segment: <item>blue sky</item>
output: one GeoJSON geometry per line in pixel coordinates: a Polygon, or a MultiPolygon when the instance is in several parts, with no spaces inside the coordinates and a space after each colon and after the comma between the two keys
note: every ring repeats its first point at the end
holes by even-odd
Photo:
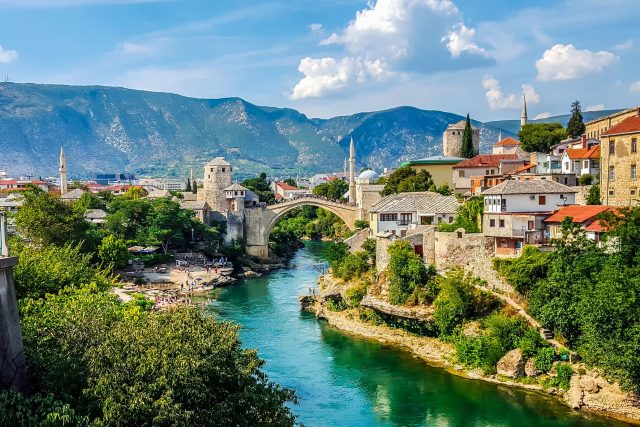
{"type": "Polygon", "coordinates": [[[527,94],[530,117],[566,113],[572,100],[579,99],[586,109],[618,108],[640,104],[640,0],[369,0],[261,0],[212,1],[198,0],[0,0],[0,74],[18,82],[113,85],[209,98],[238,96],[256,104],[295,108],[312,117],[327,117],[405,105],[469,114],[480,120],[519,118],[521,93],[527,94]]]}

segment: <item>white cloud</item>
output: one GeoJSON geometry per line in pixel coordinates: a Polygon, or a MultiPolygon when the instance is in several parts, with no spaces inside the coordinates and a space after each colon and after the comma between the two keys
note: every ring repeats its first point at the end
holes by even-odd
{"type": "Polygon", "coordinates": [[[307,57],[300,61],[298,70],[305,75],[296,85],[290,95],[291,100],[315,97],[320,97],[328,93],[336,91],[357,83],[363,83],[367,81],[379,81],[391,75],[385,63],[380,59],[372,61],[361,58],[346,57],[339,60],[329,57],[318,59],[307,57]]]}
{"type": "MultiPolygon", "coordinates": [[[[502,109],[515,109],[520,108],[523,96],[514,94],[504,93],[498,80],[494,76],[488,75],[483,78],[482,84],[485,91],[485,96],[491,110],[502,109]]],[[[534,105],[540,103],[540,98],[532,85],[526,84],[521,84],[522,92],[526,97],[528,105],[534,105]]]]}
{"type": "Polygon", "coordinates": [[[553,116],[552,115],[550,112],[542,112],[544,113],[537,114],[534,118],[534,120],[545,119],[553,116]]]}
{"type": "Polygon", "coordinates": [[[596,104],[587,106],[585,110],[586,111],[599,111],[604,110],[605,106],[601,103],[602,104],[596,104]]]}
{"type": "Polygon", "coordinates": [[[17,59],[18,57],[18,52],[15,50],[10,50],[4,49],[0,44],[0,63],[9,63],[17,59]]]}
{"type": "Polygon", "coordinates": [[[640,80],[635,82],[630,85],[630,90],[633,92],[640,92],[640,80]]]}
{"type": "Polygon", "coordinates": [[[401,75],[408,73],[426,73],[449,69],[469,68],[492,63],[492,59],[474,40],[475,30],[464,25],[462,15],[452,0],[371,0],[365,8],[357,12],[355,18],[348,23],[343,30],[332,34],[320,41],[319,46],[340,46],[345,50],[344,55],[330,58],[305,58],[301,60],[298,69],[305,75],[295,87],[291,95],[293,99],[322,95],[348,86],[347,82],[360,83],[379,79],[380,76],[401,75]],[[378,73],[366,71],[373,64],[378,73]],[[363,75],[367,78],[353,78],[363,75]]]}
{"type": "Polygon", "coordinates": [[[152,41],[142,42],[134,42],[127,41],[120,43],[117,47],[117,52],[121,54],[129,56],[129,55],[134,56],[150,55],[156,53],[159,47],[158,44],[152,41]]]}
{"type": "Polygon", "coordinates": [[[314,33],[319,34],[323,32],[323,25],[319,23],[313,23],[308,26],[311,32],[314,33]]]}
{"type": "Polygon", "coordinates": [[[634,44],[632,39],[629,39],[625,41],[625,42],[617,44],[614,47],[614,49],[619,51],[631,49],[632,48],[634,44]]]}
{"type": "Polygon", "coordinates": [[[484,56],[488,56],[487,51],[478,46],[474,41],[475,33],[476,33],[475,29],[466,27],[463,23],[458,23],[446,36],[442,38],[442,42],[446,41],[446,45],[453,58],[459,57],[463,52],[467,52],[484,56]]]}
{"type": "Polygon", "coordinates": [[[607,51],[601,51],[595,52],[588,50],[581,50],[577,49],[571,44],[556,44],[552,48],[545,51],[542,57],[536,61],[536,66],[538,73],[537,79],[541,81],[560,80],[569,80],[578,78],[593,73],[598,72],[615,62],[617,60],[616,56],[607,51]]]}

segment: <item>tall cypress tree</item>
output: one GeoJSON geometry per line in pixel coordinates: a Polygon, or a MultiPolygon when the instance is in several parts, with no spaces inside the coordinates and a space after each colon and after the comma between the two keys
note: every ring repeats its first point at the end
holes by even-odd
{"type": "Polygon", "coordinates": [[[194,179],[193,181],[192,190],[194,194],[197,194],[198,188],[196,180],[194,179]]]}
{"type": "Polygon", "coordinates": [[[575,138],[581,136],[585,131],[586,127],[583,121],[583,116],[581,110],[580,102],[576,100],[571,106],[571,117],[568,123],[567,128],[567,133],[568,137],[575,138]]]}
{"type": "Polygon", "coordinates": [[[473,143],[471,123],[469,114],[467,114],[465,128],[463,134],[461,149],[461,157],[467,158],[471,158],[475,155],[473,143]]]}
{"type": "Polygon", "coordinates": [[[192,192],[191,183],[190,179],[187,179],[186,190],[184,191],[188,192],[192,192]]]}

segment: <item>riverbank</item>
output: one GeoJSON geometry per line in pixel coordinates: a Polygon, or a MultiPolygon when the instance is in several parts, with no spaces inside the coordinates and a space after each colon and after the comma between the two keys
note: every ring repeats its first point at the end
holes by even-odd
{"type": "MultiPolygon", "coordinates": [[[[307,299],[305,309],[315,314],[317,318],[326,320],[331,326],[354,335],[370,339],[408,351],[430,365],[446,369],[450,373],[467,378],[529,390],[554,397],[575,410],[611,417],[628,423],[640,425],[640,399],[622,391],[617,383],[613,383],[607,380],[598,372],[578,363],[573,365],[575,373],[572,378],[570,390],[565,391],[555,388],[546,388],[534,378],[526,377],[514,380],[498,375],[484,375],[480,370],[470,370],[457,363],[454,346],[437,338],[414,335],[404,330],[384,325],[377,325],[361,320],[358,309],[348,309],[340,311],[333,311],[322,301],[322,297],[307,299]]],[[[321,279],[320,288],[333,295],[337,292],[335,281],[329,280],[323,283],[321,279]]]]}

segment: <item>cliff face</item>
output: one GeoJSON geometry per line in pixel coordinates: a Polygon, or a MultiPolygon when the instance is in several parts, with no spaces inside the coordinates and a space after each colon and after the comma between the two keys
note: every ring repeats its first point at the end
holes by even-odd
{"type": "MultiPolygon", "coordinates": [[[[441,154],[442,134],[448,124],[464,119],[456,114],[405,107],[326,119],[311,119],[292,109],[257,106],[238,98],[212,99],[194,99],[177,95],[98,86],[72,86],[0,83],[0,169],[7,169],[10,174],[50,175],[56,173],[60,145],[64,144],[71,176],[90,176],[97,172],[129,171],[162,176],[186,176],[191,165],[198,171],[206,160],[216,156],[224,156],[233,162],[240,177],[264,172],[280,175],[291,175],[342,170],[344,158],[348,156],[348,140],[352,133],[355,141],[359,168],[367,166],[380,170],[384,167],[394,167],[409,159],[441,154]]],[[[488,151],[497,138],[498,129],[475,121],[481,132],[481,150],[488,151]]]]}

